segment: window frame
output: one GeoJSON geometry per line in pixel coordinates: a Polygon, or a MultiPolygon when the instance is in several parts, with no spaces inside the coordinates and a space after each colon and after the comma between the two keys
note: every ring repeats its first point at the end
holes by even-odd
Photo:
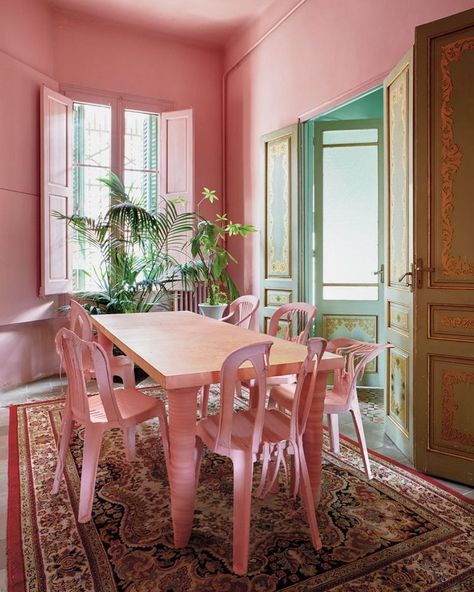
{"type": "MultiPolygon", "coordinates": [[[[171,111],[175,108],[173,102],[165,99],[156,99],[131,95],[127,95],[110,91],[104,91],[70,85],[61,85],[61,92],[74,102],[78,102],[109,106],[111,107],[111,170],[115,172],[123,179],[124,175],[124,114],[126,110],[132,110],[160,115],[165,112],[171,111]]],[[[158,174],[160,174],[159,166],[158,168],[158,174]]]]}
{"type": "MultiPolygon", "coordinates": [[[[70,85],[62,85],[61,93],[72,101],[72,106],[76,102],[111,107],[111,151],[110,170],[116,172],[121,179],[125,178],[124,156],[125,152],[125,111],[130,110],[159,115],[159,121],[158,142],[161,147],[161,114],[173,110],[173,103],[170,101],[130,95],[124,95],[117,93],[92,89],[87,89],[70,85]]],[[[72,290],[74,294],[83,290],[76,285],[73,280],[72,290]]],[[[159,159],[157,173],[160,178],[160,161],[159,159]]],[[[70,166],[74,169],[73,159],[70,166]]]]}

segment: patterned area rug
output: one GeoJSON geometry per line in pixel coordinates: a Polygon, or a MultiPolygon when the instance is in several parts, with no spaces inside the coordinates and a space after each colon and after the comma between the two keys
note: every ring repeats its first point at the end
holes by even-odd
{"type": "Polygon", "coordinates": [[[82,430],[75,430],[59,495],[51,496],[62,402],[52,401],[11,408],[9,455],[8,576],[9,592],[94,592],[111,591],[144,592],[244,592],[337,590],[341,592],[420,591],[428,590],[466,592],[474,590],[474,507],[468,501],[379,456],[372,455],[373,481],[365,481],[357,446],[343,440],[341,457],[324,452],[322,500],[317,513],[324,548],[318,552],[312,547],[302,507],[289,499],[286,485],[282,482],[279,493],[261,500],[253,499],[249,572],[245,578],[232,574],[232,469],[227,459],[207,453],[203,463],[190,545],[180,550],[173,548],[167,479],[156,422],[143,423],[137,439],[137,462],[126,463],[119,431],[108,432],[102,448],[91,523],[81,525],[76,522],[82,453],[82,430]]]}

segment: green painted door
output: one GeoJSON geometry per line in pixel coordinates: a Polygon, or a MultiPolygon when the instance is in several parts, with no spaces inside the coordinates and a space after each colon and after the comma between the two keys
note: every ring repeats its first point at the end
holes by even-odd
{"type": "MultiPolygon", "coordinates": [[[[374,342],[384,341],[383,261],[384,257],[383,230],[384,225],[383,208],[383,127],[381,119],[367,120],[313,122],[314,154],[314,218],[313,294],[309,295],[318,308],[316,333],[330,339],[345,337],[374,342]]],[[[367,368],[364,378],[365,385],[376,387],[384,387],[385,360],[382,356],[367,368]]]]}

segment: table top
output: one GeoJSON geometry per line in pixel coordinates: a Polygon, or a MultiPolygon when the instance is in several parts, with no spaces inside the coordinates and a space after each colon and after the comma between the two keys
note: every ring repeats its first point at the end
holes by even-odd
{"type": "MultiPolygon", "coordinates": [[[[168,389],[195,387],[219,382],[221,365],[228,354],[238,348],[255,342],[272,341],[273,345],[270,354],[268,376],[275,376],[297,373],[308,349],[304,346],[212,319],[190,312],[166,312],[100,315],[91,316],[94,326],[116,345],[155,380],[168,389]]],[[[340,366],[340,356],[326,353],[320,363],[320,370],[331,370],[340,366]]],[[[253,369],[247,364],[240,369],[238,377],[242,380],[247,380],[253,377],[253,369]]]]}

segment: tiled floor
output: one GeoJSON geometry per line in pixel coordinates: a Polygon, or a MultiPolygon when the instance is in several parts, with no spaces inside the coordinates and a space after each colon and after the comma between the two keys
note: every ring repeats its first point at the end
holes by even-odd
{"type": "MultiPolygon", "coordinates": [[[[6,567],[6,535],[8,471],[8,437],[9,411],[7,407],[11,405],[63,397],[65,380],[58,377],[53,377],[6,391],[0,392],[0,592],[7,592],[6,567]]],[[[384,433],[384,425],[376,420],[381,415],[372,412],[373,407],[371,404],[371,411],[363,415],[364,429],[368,446],[372,450],[391,458],[409,467],[413,467],[412,463],[406,458],[384,433]]],[[[340,415],[340,433],[355,440],[357,439],[350,414],[340,415]]],[[[438,479],[439,482],[469,497],[474,499],[474,489],[464,485],[438,479]]],[[[370,403],[374,404],[374,392],[371,388],[371,393],[367,398],[370,403]]],[[[363,389],[360,393],[360,398],[364,399],[363,389]]],[[[146,386],[146,382],[140,385],[146,386]]],[[[377,404],[375,394],[375,406],[377,404]]]]}

